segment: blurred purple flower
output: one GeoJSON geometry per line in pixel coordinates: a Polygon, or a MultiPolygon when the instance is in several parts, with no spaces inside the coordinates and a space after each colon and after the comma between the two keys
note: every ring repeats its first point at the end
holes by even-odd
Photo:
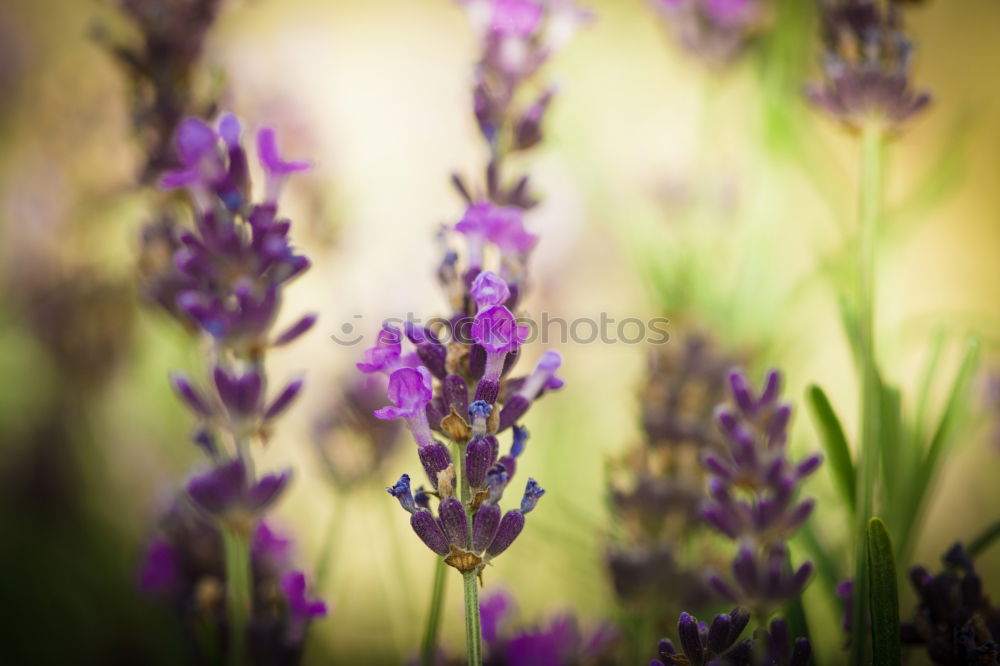
{"type": "Polygon", "coordinates": [[[913,47],[903,30],[901,12],[890,2],[884,9],[874,0],[825,0],[821,5],[822,33],[825,49],[823,64],[824,82],[807,87],[807,95],[812,102],[851,129],[858,129],[867,123],[874,123],[894,131],[931,102],[931,96],[927,91],[915,92],[910,85],[910,72],[913,47]]]}
{"type": "Polygon", "coordinates": [[[799,483],[818,468],[822,458],[816,454],[794,465],[787,458],[787,430],[791,415],[791,406],[780,401],[781,374],[773,370],[767,373],[761,392],[756,392],[742,372],[734,371],[729,374],[729,387],[735,409],[721,406],[715,413],[727,443],[722,452],[704,454],[703,465],[710,476],[709,497],[701,509],[702,518],[716,530],[741,544],[732,566],[734,585],[727,584],[720,576],[713,576],[711,583],[724,598],[757,609],[771,609],[800,594],[808,581],[812,568],[808,562],[793,572],[788,571],[786,540],[812,515],[813,500],[795,501],[799,483]]]}

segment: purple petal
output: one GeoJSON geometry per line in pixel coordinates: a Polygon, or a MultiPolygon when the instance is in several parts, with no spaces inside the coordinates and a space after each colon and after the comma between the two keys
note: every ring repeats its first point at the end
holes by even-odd
{"type": "Polygon", "coordinates": [[[450,551],[448,539],[437,520],[435,520],[430,511],[424,510],[418,510],[411,517],[411,526],[420,539],[433,551],[439,555],[447,555],[450,551]]]}
{"type": "Polygon", "coordinates": [[[441,500],[438,509],[441,524],[451,544],[462,548],[466,547],[468,539],[468,529],[466,515],[462,502],[453,497],[441,500]]]}
{"type": "Polygon", "coordinates": [[[290,480],[293,472],[289,469],[278,473],[266,474],[247,491],[245,500],[247,508],[253,511],[263,511],[278,499],[290,480]]]}
{"type": "Polygon", "coordinates": [[[203,416],[210,416],[212,411],[204,397],[200,393],[182,373],[173,373],[170,381],[180,398],[192,409],[197,413],[203,416]]]}
{"type": "Polygon", "coordinates": [[[289,383],[268,407],[264,415],[265,420],[269,420],[274,418],[283,412],[299,394],[304,384],[304,380],[298,379],[289,383]]]}
{"type": "Polygon", "coordinates": [[[525,521],[523,514],[519,511],[515,510],[511,510],[506,513],[501,520],[495,536],[486,551],[490,557],[496,557],[507,549],[519,535],[523,529],[525,521]]]}
{"type": "Polygon", "coordinates": [[[272,346],[283,346],[295,340],[309,330],[317,321],[317,314],[307,314],[301,318],[295,323],[278,336],[272,344],[272,346]]]}
{"type": "Polygon", "coordinates": [[[265,127],[258,132],[257,137],[258,154],[262,165],[267,172],[274,175],[284,175],[309,169],[309,164],[305,162],[287,162],[281,158],[277,145],[274,129],[265,127]]]}
{"type": "Polygon", "coordinates": [[[236,458],[191,479],[187,484],[186,489],[187,493],[192,500],[207,512],[216,514],[221,513],[239,501],[245,491],[246,481],[246,468],[242,459],[236,458]]]}
{"type": "Polygon", "coordinates": [[[213,129],[201,120],[193,117],[189,117],[184,119],[178,127],[175,139],[175,145],[179,156],[183,164],[187,166],[196,165],[204,156],[209,154],[216,149],[218,137],[213,129]]]}

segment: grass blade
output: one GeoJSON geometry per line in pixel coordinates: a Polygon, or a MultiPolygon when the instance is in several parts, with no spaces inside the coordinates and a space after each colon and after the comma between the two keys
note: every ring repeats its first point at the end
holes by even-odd
{"type": "Polygon", "coordinates": [[[896,666],[901,663],[899,605],[896,578],[895,564],[891,540],[885,523],[876,516],[869,521],[867,534],[868,540],[870,591],[870,603],[873,664],[877,666],[896,666]]]}
{"type": "Polygon", "coordinates": [[[811,385],[807,391],[807,401],[819,430],[822,443],[838,489],[853,513],[856,509],[856,473],[844,430],[825,392],[818,385],[811,385]]]}
{"type": "Polygon", "coordinates": [[[985,550],[996,540],[1000,537],[1000,520],[990,526],[984,531],[970,542],[967,548],[967,552],[970,558],[975,558],[985,550]]]}

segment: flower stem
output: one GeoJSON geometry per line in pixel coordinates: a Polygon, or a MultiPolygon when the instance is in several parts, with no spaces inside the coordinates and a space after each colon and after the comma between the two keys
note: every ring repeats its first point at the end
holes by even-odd
{"type": "Polygon", "coordinates": [[[252,604],[252,583],[249,544],[249,539],[243,532],[229,527],[222,528],[226,573],[226,604],[229,627],[229,655],[228,663],[232,666],[244,666],[247,662],[247,630],[252,604]]]}
{"type": "Polygon", "coordinates": [[[855,619],[855,629],[851,649],[851,663],[860,666],[865,663],[868,643],[867,627],[869,588],[867,525],[872,516],[875,481],[878,477],[881,386],[875,351],[875,271],[878,228],[882,205],[884,136],[881,127],[869,123],[862,131],[860,171],[858,250],[858,294],[857,339],[860,347],[861,399],[861,428],[859,440],[854,589],[852,615],[855,619]]]}
{"type": "Polygon", "coordinates": [[[467,659],[469,666],[482,666],[481,628],[480,623],[480,611],[478,599],[478,583],[476,571],[463,572],[466,627],[467,659]]]}
{"type": "Polygon", "coordinates": [[[332,513],[328,522],[322,538],[316,570],[315,586],[317,590],[323,590],[331,569],[331,564],[337,539],[343,525],[345,513],[342,509],[340,500],[341,494],[339,488],[336,492],[336,501],[332,503],[332,513]]]}
{"type": "Polygon", "coordinates": [[[993,542],[1000,538],[1000,520],[991,525],[978,536],[969,542],[967,552],[970,558],[975,558],[983,551],[987,549],[993,542]]]}
{"type": "Polygon", "coordinates": [[[442,558],[436,558],[435,573],[433,581],[432,594],[421,645],[421,663],[425,666],[431,666],[434,662],[435,650],[440,626],[441,614],[446,584],[446,574],[447,566],[442,558]]]}
{"type": "MultiPolygon", "coordinates": [[[[480,609],[478,599],[478,571],[463,572],[467,653],[468,666],[480,666],[482,662],[481,627],[480,622],[480,609]]],[[[467,521],[468,541],[467,547],[471,547],[472,515],[471,505],[472,495],[467,476],[464,473],[464,453],[462,444],[455,442],[455,449],[456,472],[460,478],[461,499],[466,512],[467,521]]]]}

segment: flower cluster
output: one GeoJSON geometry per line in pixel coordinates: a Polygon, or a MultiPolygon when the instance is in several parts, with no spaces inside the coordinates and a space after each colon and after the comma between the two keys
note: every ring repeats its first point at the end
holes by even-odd
{"type": "MultiPolygon", "coordinates": [[[[210,458],[210,467],[187,480],[183,500],[201,523],[198,529],[216,543],[225,535],[227,568],[225,572],[228,605],[240,597],[240,581],[254,575],[229,570],[250,539],[260,538],[263,514],[279,499],[291,480],[290,470],[256,476],[252,447],[268,440],[273,422],[301,392],[302,380],[292,380],[270,395],[264,363],[267,348],[291,342],[310,328],[316,319],[307,314],[282,333],[272,333],[286,284],[310,265],[306,259],[292,250],[288,237],[290,222],[277,216],[277,195],[288,174],[306,168],[303,163],[287,162],[279,158],[272,129],[262,129],[257,136],[259,158],[267,177],[265,201],[254,204],[239,120],[228,114],[221,117],[217,130],[195,117],[182,120],[175,139],[180,166],[164,175],[163,187],[187,189],[194,207],[194,228],[180,233],[173,262],[178,278],[177,307],[212,343],[211,378],[204,386],[177,372],[171,382],[180,399],[200,421],[192,440],[210,458]]],[[[322,604],[306,600],[304,575],[290,572],[282,581],[290,641],[300,641],[308,619],[326,612],[322,604]]],[[[192,547],[181,533],[170,541],[175,552],[192,547]]],[[[245,638],[236,622],[231,622],[232,640],[254,640],[253,631],[245,638]]],[[[159,547],[161,561],[168,562],[165,547],[159,547]]],[[[251,617],[258,611],[250,600],[251,617]]],[[[228,607],[234,618],[243,615],[228,607]]]]}
{"type": "Polygon", "coordinates": [[[212,112],[213,103],[199,105],[195,98],[193,81],[196,68],[209,30],[215,22],[223,0],[117,0],[118,9],[137,27],[140,37],[139,43],[114,42],[102,34],[98,35],[125,70],[131,89],[131,115],[137,135],[143,143],[145,163],[141,180],[148,182],[164,170],[175,166],[175,156],[171,142],[181,120],[189,114],[203,114],[212,112]]]}
{"type": "Polygon", "coordinates": [[[527,149],[541,141],[541,121],[551,90],[521,112],[515,110],[517,93],[564,40],[571,27],[586,15],[569,0],[542,3],[535,0],[464,0],[464,4],[478,32],[483,52],[475,74],[474,111],[491,150],[485,188],[475,193],[457,175],[453,180],[468,204],[459,222],[441,232],[444,254],[436,274],[453,313],[448,318],[450,338],[443,343],[436,330],[407,322],[403,329],[386,324],[358,367],[364,373],[388,376],[387,395],[391,404],[374,412],[378,418],[403,420],[413,437],[431,488],[412,491],[408,474],[388,490],[411,515],[411,525],[423,542],[450,565],[465,573],[480,572],[487,563],[510,546],[523,529],[525,518],[545,492],[534,479],[528,478],[519,507],[503,513],[498,505],[516,470],[517,460],[526,445],[529,432],[518,424],[536,400],[563,384],[556,374],[562,360],[556,352],[545,352],[530,373],[517,377],[515,369],[529,330],[514,316],[526,288],[526,266],[538,238],[524,227],[523,212],[534,203],[527,193],[527,177],[508,188],[501,185],[500,159],[511,151],[527,149]],[[502,456],[498,435],[511,431],[510,449],[502,456]],[[441,434],[454,443],[455,457],[437,437],[441,434]],[[431,507],[430,497],[437,497],[437,517],[431,507]],[[458,236],[463,242],[452,248],[450,241],[458,236]],[[404,353],[404,335],[412,349],[404,353]]]}
{"type": "Polygon", "coordinates": [[[513,297],[506,283],[493,272],[484,271],[476,275],[463,302],[472,302],[479,310],[473,318],[463,311],[455,314],[453,320],[468,319],[469,340],[458,337],[445,346],[430,329],[407,325],[406,334],[415,351],[404,355],[402,331],[385,324],[374,347],[365,352],[365,360],[357,365],[362,372],[388,374],[387,396],[392,404],[375,411],[377,418],[403,420],[417,444],[418,453],[432,490],[411,492],[410,477],[404,474],[389,491],[411,515],[413,529],[428,547],[461,571],[480,570],[492,559],[508,548],[524,527],[524,516],[531,511],[545,491],[529,477],[519,508],[501,514],[499,503],[517,468],[517,459],[525,448],[529,432],[517,424],[540,395],[563,384],[555,375],[562,360],[556,352],[546,352],[527,376],[511,377],[526,332],[505,304],[513,297]],[[455,442],[460,459],[454,461],[448,447],[436,438],[438,433],[455,442]],[[502,456],[498,434],[511,431],[510,450],[502,456]],[[429,504],[430,495],[438,497],[438,518],[434,517],[429,504]]]}
{"type": "Polygon", "coordinates": [[[271,505],[288,482],[289,472],[252,479],[249,446],[252,440],[266,441],[271,422],[289,406],[302,388],[302,380],[292,380],[269,400],[262,359],[268,346],[288,344],[311,327],[316,317],[308,314],[279,335],[270,332],[279,309],[284,285],[308,267],[308,260],[292,251],[288,237],[291,222],[277,218],[277,185],[287,174],[305,167],[303,163],[286,163],[276,153],[273,130],[263,128],[258,135],[260,158],[268,178],[267,201],[252,205],[246,155],[241,143],[240,123],[233,115],[223,115],[218,131],[194,117],[183,121],[177,135],[177,149],[182,166],[163,177],[164,187],[187,187],[195,207],[195,229],[182,233],[174,261],[184,286],[177,295],[177,304],[212,340],[216,351],[210,392],[203,390],[184,375],[175,374],[171,381],[180,398],[203,422],[193,439],[213,461],[213,468],[188,482],[189,495],[208,513],[228,517],[252,518],[271,505]]]}
{"type": "Polygon", "coordinates": [[[681,47],[711,66],[723,66],[736,60],[765,24],[766,0],[649,0],[664,19],[673,36],[681,47]]]}
{"type": "Polygon", "coordinates": [[[758,611],[768,611],[801,594],[813,569],[808,561],[794,571],[789,570],[785,542],[811,515],[814,504],[812,500],[796,501],[798,485],[817,469],[823,459],[817,453],[794,465],[787,457],[787,432],[792,407],[780,400],[781,375],[772,369],[767,375],[761,392],[757,394],[740,371],[731,372],[729,380],[734,408],[720,406],[716,416],[727,441],[722,452],[705,454],[702,462],[709,474],[709,500],[701,510],[706,522],[720,533],[741,544],[732,564],[733,584],[716,575],[709,579],[719,594],[730,601],[747,605],[758,611]]]}
{"type": "Polygon", "coordinates": [[[553,86],[531,92],[528,85],[553,54],[562,48],[579,26],[590,19],[590,13],[569,0],[458,0],[466,9],[478,37],[481,51],[475,74],[473,106],[478,126],[490,149],[490,159],[487,167],[484,187],[472,191],[460,177],[455,176],[455,184],[469,203],[483,199],[524,209],[532,207],[536,202],[530,190],[527,175],[506,183],[500,173],[501,163],[507,155],[535,147],[544,139],[543,120],[555,94],[553,86]]]}
{"type": "Polygon", "coordinates": [[[704,525],[699,509],[707,499],[701,455],[721,448],[724,440],[712,422],[713,408],[724,400],[727,374],[736,359],[719,351],[718,345],[705,334],[695,333],[655,351],[642,394],[641,412],[644,441],[611,465],[609,487],[615,527],[614,540],[606,555],[615,593],[624,604],[662,627],[673,621],[682,608],[699,609],[713,596],[703,573],[704,562],[712,557],[701,549],[691,558],[684,557],[682,544],[701,544],[697,537],[704,525]]]}
{"type": "Polygon", "coordinates": [[[892,4],[882,9],[875,0],[827,0],[822,6],[822,34],[826,51],[823,64],[824,84],[811,86],[806,92],[812,102],[853,130],[872,122],[891,131],[926,107],[931,99],[929,93],[913,91],[909,79],[913,47],[902,28],[900,11],[892,4]]]}
{"type": "Polygon", "coordinates": [[[913,620],[902,624],[901,635],[904,644],[925,646],[929,658],[936,664],[951,666],[962,664],[1000,664],[1000,607],[993,607],[985,593],[982,580],[976,572],[972,560],[960,544],[956,544],[942,557],[946,569],[935,576],[919,565],[911,570],[910,579],[919,600],[913,620]]]}
{"type": "Polygon", "coordinates": [[[704,666],[722,664],[729,666],[807,666],[811,657],[811,645],[807,639],[799,638],[791,642],[787,623],[780,618],[772,619],[768,630],[758,629],[752,638],[739,639],[749,622],[750,613],[746,608],[738,607],[728,613],[717,615],[709,625],[686,613],[681,614],[678,622],[679,652],[671,640],[663,638],[658,645],[659,660],[653,660],[650,666],[668,666],[672,664],[688,666],[704,666]]]}
{"type": "MultiPolygon", "coordinates": [[[[200,627],[205,625],[224,626],[226,622],[224,590],[227,576],[224,563],[222,532],[215,523],[208,521],[193,508],[187,498],[181,497],[167,510],[149,543],[139,573],[139,587],[144,593],[169,605],[182,620],[185,632],[199,653],[210,648],[198,640],[200,627]]],[[[249,641],[254,651],[256,663],[271,664],[297,663],[301,653],[304,628],[310,620],[324,616],[327,611],[325,604],[306,595],[305,575],[294,567],[293,542],[262,520],[253,530],[250,543],[252,582],[252,617],[249,641]]]]}
{"type": "Polygon", "coordinates": [[[480,603],[485,654],[484,664],[498,666],[513,664],[524,666],[539,666],[551,664],[574,664],[582,666],[586,664],[603,663],[618,637],[610,625],[604,624],[599,625],[589,632],[582,631],[576,618],[570,614],[555,615],[542,625],[518,629],[513,626],[515,611],[512,597],[502,592],[496,592],[485,598],[480,603]]]}

